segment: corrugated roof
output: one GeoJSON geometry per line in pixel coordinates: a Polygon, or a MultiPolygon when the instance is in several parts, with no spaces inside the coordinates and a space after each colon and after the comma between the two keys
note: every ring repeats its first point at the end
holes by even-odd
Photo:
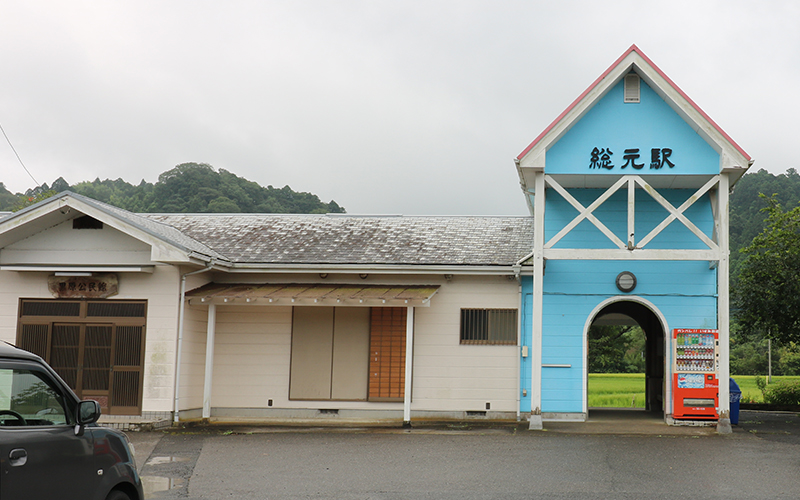
{"type": "Polygon", "coordinates": [[[214,302],[227,300],[245,302],[258,301],[259,303],[272,302],[284,303],[293,300],[301,303],[323,301],[328,303],[354,301],[362,301],[370,304],[379,301],[412,303],[427,302],[439,289],[439,285],[364,285],[342,284],[238,284],[210,283],[186,293],[186,297],[203,299],[205,301],[214,302]]]}
{"type": "Polygon", "coordinates": [[[510,266],[531,252],[533,238],[533,219],[529,217],[421,216],[388,217],[370,216],[243,214],[138,214],[142,218],[174,228],[233,263],[258,264],[337,264],[510,266]]]}

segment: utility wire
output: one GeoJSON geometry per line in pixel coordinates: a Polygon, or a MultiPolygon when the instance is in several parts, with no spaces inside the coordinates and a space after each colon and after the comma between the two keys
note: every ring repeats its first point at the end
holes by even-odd
{"type": "Polygon", "coordinates": [[[20,157],[7,135],[1,124],[0,125],[0,130],[17,158],[20,164],[26,172],[34,182],[36,186],[40,186],[38,182],[33,176],[27,168],[22,161],[20,157]]]}

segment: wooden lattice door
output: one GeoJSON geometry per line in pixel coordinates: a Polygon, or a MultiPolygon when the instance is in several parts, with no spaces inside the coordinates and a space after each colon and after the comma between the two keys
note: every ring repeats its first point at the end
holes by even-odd
{"type": "Polygon", "coordinates": [[[81,302],[79,309],[74,309],[71,316],[59,316],[58,313],[67,310],[64,302],[24,301],[21,310],[17,345],[44,358],[81,399],[93,399],[98,401],[106,414],[128,415],[141,413],[145,332],[144,302],[81,302]]]}

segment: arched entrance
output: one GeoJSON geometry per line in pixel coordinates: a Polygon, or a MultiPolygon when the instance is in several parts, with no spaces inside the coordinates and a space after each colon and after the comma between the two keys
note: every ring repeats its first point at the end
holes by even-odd
{"type": "Polygon", "coordinates": [[[584,333],[588,353],[588,331],[594,325],[622,325],[631,326],[638,325],[644,332],[646,338],[645,349],[645,407],[647,411],[662,414],[666,413],[670,389],[669,384],[665,384],[665,350],[668,327],[665,318],[652,303],[638,297],[624,296],[609,299],[598,305],[589,317],[587,321],[584,333]]]}

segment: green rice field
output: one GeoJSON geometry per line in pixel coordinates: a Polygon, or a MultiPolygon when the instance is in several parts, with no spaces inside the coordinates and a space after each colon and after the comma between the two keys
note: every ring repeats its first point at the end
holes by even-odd
{"type": "Polygon", "coordinates": [[[645,377],[643,373],[629,374],[588,374],[588,407],[645,408],[645,377]]]}
{"type": "MultiPolygon", "coordinates": [[[[588,407],[641,408],[645,407],[645,379],[644,374],[589,374],[588,381],[588,407]]],[[[755,384],[756,376],[748,376],[736,375],[732,377],[740,387],[744,401],[763,402],[762,394],[755,384]]],[[[772,376],[773,383],[783,380],[800,380],[798,376],[772,376]]]]}

